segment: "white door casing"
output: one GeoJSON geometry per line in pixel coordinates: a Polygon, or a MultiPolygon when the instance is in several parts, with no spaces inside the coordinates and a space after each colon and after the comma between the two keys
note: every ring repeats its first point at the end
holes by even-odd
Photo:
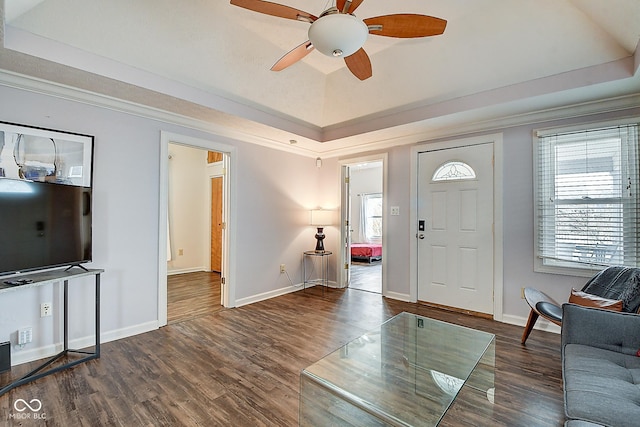
{"type": "Polygon", "coordinates": [[[424,230],[418,229],[417,251],[418,271],[418,300],[480,313],[494,314],[494,238],[493,234],[494,202],[493,143],[487,143],[441,150],[420,152],[418,156],[417,219],[424,222],[424,230]],[[470,179],[447,179],[434,182],[433,175],[438,168],[450,161],[461,162],[470,166],[477,177],[470,179]]]}
{"type": "MultiPolygon", "coordinates": [[[[383,251],[382,264],[382,296],[388,296],[389,292],[387,289],[387,263],[388,257],[385,257],[386,250],[387,230],[388,219],[387,214],[388,174],[387,170],[388,164],[388,153],[379,153],[370,155],[340,160],[341,192],[341,255],[338,259],[339,264],[338,269],[343,272],[338,276],[340,280],[340,287],[345,287],[349,286],[350,278],[350,257],[349,248],[351,243],[349,234],[350,234],[351,225],[346,223],[350,213],[350,186],[348,180],[346,182],[344,178],[350,176],[349,167],[353,165],[369,162],[382,162],[383,190],[382,189],[383,197],[382,240],[383,251]],[[343,264],[343,260],[349,260],[343,264]],[[347,264],[347,269],[343,268],[347,264]]],[[[396,298],[405,300],[407,298],[396,298]]]]}
{"type": "Polygon", "coordinates": [[[351,257],[350,253],[351,241],[351,207],[350,174],[350,167],[347,165],[342,167],[342,199],[341,203],[342,209],[342,215],[341,222],[342,226],[341,239],[341,250],[343,265],[341,265],[342,269],[342,287],[349,287],[351,280],[351,257]]]}
{"type": "Polygon", "coordinates": [[[222,273],[226,283],[222,285],[221,294],[222,304],[226,307],[235,307],[236,237],[235,225],[232,220],[236,217],[236,198],[235,194],[236,182],[236,177],[233,172],[236,168],[236,147],[230,145],[168,132],[161,130],[160,141],[160,170],[159,179],[160,183],[159,206],[159,226],[158,237],[159,241],[158,288],[158,327],[167,325],[167,272],[166,253],[168,233],[167,227],[168,195],[168,165],[169,143],[178,144],[225,153],[223,160],[225,175],[224,185],[223,220],[226,225],[223,235],[223,246],[222,273]]]}

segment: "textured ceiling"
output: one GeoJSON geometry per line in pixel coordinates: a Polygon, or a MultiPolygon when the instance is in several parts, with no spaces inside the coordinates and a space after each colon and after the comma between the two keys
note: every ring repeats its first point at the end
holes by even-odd
{"type": "MultiPolygon", "coordinates": [[[[225,0],[5,0],[4,48],[0,55],[0,68],[114,96],[118,82],[127,86],[123,98],[135,97],[135,89],[142,90],[134,102],[147,103],[164,95],[179,102],[168,111],[212,121],[282,143],[299,138],[303,144],[323,143],[317,151],[332,151],[337,143],[358,145],[418,134],[430,126],[454,126],[457,121],[478,121],[540,109],[556,108],[570,102],[579,103],[640,92],[637,46],[640,36],[640,0],[410,0],[397,1],[365,0],[355,14],[361,18],[396,13],[420,13],[448,20],[444,35],[419,39],[395,39],[370,35],[364,47],[372,61],[373,78],[360,82],[347,70],[342,59],[331,58],[314,51],[300,62],[278,73],[268,69],[288,51],[306,40],[309,24],[265,15],[232,6],[225,0]],[[42,64],[62,64],[42,72],[42,64]]],[[[279,2],[317,15],[332,4],[324,0],[284,0],[279,2]]]]}

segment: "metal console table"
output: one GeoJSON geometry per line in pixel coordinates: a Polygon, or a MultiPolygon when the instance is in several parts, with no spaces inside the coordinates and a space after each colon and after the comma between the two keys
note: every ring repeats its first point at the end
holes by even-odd
{"type": "Polygon", "coordinates": [[[20,289],[42,286],[48,284],[63,281],[63,332],[64,346],[62,351],[20,378],[0,388],[0,396],[16,387],[85,362],[100,357],[100,274],[105,271],[101,269],[87,269],[80,267],[73,268],[26,274],[10,277],[11,281],[22,281],[26,283],[15,285],[10,285],[0,280],[0,294],[20,289]],[[87,276],[95,276],[95,344],[93,352],[81,350],[69,349],[68,344],[68,280],[87,276]],[[55,362],[70,353],[85,355],[79,358],[45,370],[55,362]]]}
{"type": "Polygon", "coordinates": [[[332,251],[305,251],[303,254],[303,290],[306,290],[307,285],[314,285],[319,284],[322,288],[322,294],[324,297],[324,290],[328,285],[329,256],[332,255],[332,251]],[[308,257],[313,262],[314,258],[320,258],[320,277],[316,279],[308,279],[307,276],[306,261],[308,257]]]}

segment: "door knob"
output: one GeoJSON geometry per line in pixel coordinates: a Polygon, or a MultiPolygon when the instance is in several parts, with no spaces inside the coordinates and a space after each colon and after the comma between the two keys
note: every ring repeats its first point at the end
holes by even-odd
{"type": "Polygon", "coordinates": [[[417,237],[420,239],[424,239],[425,237],[424,233],[420,233],[416,235],[418,236],[417,237]]]}

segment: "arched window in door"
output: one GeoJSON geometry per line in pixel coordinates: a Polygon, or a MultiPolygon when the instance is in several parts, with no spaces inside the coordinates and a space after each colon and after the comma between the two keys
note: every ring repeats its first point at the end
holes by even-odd
{"type": "Polygon", "coordinates": [[[476,178],[476,174],[472,167],[466,163],[459,161],[448,161],[437,168],[432,177],[432,181],[436,182],[440,181],[463,180],[474,179],[476,178]]]}

